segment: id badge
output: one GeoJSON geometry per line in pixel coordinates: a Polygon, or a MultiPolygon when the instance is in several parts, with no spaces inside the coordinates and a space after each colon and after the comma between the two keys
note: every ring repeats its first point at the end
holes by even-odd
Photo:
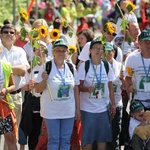
{"type": "Polygon", "coordinates": [[[69,89],[68,90],[67,86],[63,86],[62,90],[61,91],[62,97],[68,97],[69,89]]]}
{"type": "Polygon", "coordinates": [[[150,82],[144,82],[144,92],[150,92],[150,82]]]}
{"type": "Polygon", "coordinates": [[[95,92],[96,99],[98,99],[102,98],[101,91],[100,89],[95,92]]]}

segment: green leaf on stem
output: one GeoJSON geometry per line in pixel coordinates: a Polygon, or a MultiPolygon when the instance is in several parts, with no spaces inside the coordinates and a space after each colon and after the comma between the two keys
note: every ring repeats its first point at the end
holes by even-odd
{"type": "Polygon", "coordinates": [[[33,47],[37,49],[41,48],[40,47],[40,43],[38,41],[34,41],[33,47]]]}
{"type": "Polygon", "coordinates": [[[24,28],[26,27],[22,27],[20,31],[21,36],[21,40],[25,40],[26,36],[28,33],[28,31],[24,28]]]}
{"type": "Polygon", "coordinates": [[[133,42],[133,38],[130,34],[128,37],[128,44],[131,45],[132,40],[133,42]]]}
{"type": "Polygon", "coordinates": [[[125,30],[126,29],[129,22],[127,22],[129,21],[125,19],[121,21],[121,25],[120,26],[121,30],[125,30]]]}
{"type": "Polygon", "coordinates": [[[106,40],[106,36],[102,35],[101,37],[100,35],[100,39],[103,45],[105,44],[106,40]]]}
{"type": "Polygon", "coordinates": [[[71,32],[70,30],[69,33],[68,33],[70,38],[72,38],[73,34],[72,30],[71,32]]]}

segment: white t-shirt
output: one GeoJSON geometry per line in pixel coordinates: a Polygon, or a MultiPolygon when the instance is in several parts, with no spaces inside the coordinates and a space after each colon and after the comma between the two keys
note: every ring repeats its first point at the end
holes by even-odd
{"type": "Polygon", "coordinates": [[[115,76],[115,80],[113,82],[114,91],[115,101],[116,107],[118,107],[123,106],[122,102],[121,89],[122,82],[121,81],[119,78],[121,69],[121,63],[117,61],[114,59],[113,58],[113,63],[111,65],[112,68],[115,76]]]}
{"type": "MultiPolygon", "coordinates": [[[[85,68],[85,62],[82,62],[78,70],[78,76],[79,80],[84,80],[84,84],[82,84],[86,87],[90,87],[88,86],[94,85],[95,87],[92,93],[91,94],[87,92],[80,92],[80,108],[81,110],[93,113],[98,113],[103,112],[107,110],[107,107],[110,101],[109,94],[108,83],[109,81],[113,81],[115,79],[113,71],[109,63],[109,70],[108,75],[107,75],[105,67],[103,62],[101,62],[102,66],[100,65],[98,65],[96,71],[97,77],[94,75],[96,73],[94,73],[92,64],[90,63],[89,69],[86,75],[85,68]],[[101,85],[100,92],[96,84],[98,83],[97,80],[97,78],[100,80],[100,87],[101,85]],[[100,93],[102,94],[100,95],[96,95],[100,93]]],[[[96,67],[95,64],[94,67],[96,67]]]]}
{"type": "Polygon", "coordinates": [[[150,82],[150,58],[143,58],[143,61],[142,62],[141,52],[137,52],[128,56],[125,62],[125,70],[124,74],[125,76],[129,76],[128,71],[127,73],[126,67],[129,67],[133,69],[134,71],[133,75],[132,76],[132,80],[134,84],[137,91],[137,92],[134,97],[135,99],[139,99],[143,103],[145,107],[150,108],[150,88],[149,90],[150,84],[149,86],[150,82]],[[144,61],[145,66],[146,70],[146,72],[145,74],[143,62],[144,61]]]}
{"type": "MultiPolygon", "coordinates": [[[[2,44],[2,53],[0,55],[0,59],[4,60],[10,63],[12,65],[10,66],[21,65],[26,65],[27,69],[31,68],[30,67],[30,66],[27,60],[25,51],[20,47],[15,46],[11,46],[13,47],[9,50],[7,50],[2,44]]],[[[23,86],[22,80],[24,79],[20,76],[16,75],[14,75],[15,89],[16,90],[17,90],[23,86]]]]}
{"type": "Polygon", "coordinates": [[[78,59],[84,61],[89,60],[89,56],[90,52],[89,49],[90,51],[90,46],[91,42],[87,42],[82,49],[82,50],[79,56],[78,55],[78,59]]]}
{"type": "MultiPolygon", "coordinates": [[[[59,69],[59,72],[60,70],[62,76],[65,77],[65,86],[64,86],[60,75],[54,62],[54,60],[52,60],[52,66],[51,71],[48,78],[48,83],[50,87],[53,99],[52,101],[50,98],[50,97],[47,86],[46,89],[42,92],[41,101],[41,108],[40,112],[42,117],[44,118],[51,119],[56,119],[71,118],[75,116],[75,106],[74,87],[75,85],[79,85],[79,81],[77,77],[77,74],[75,68],[74,69],[74,77],[73,75],[69,68],[67,64],[65,62],[65,69],[59,69]]],[[[45,69],[42,66],[37,77],[36,82],[38,83],[42,81],[42,79],[41,75],[45,69]]]]}
{"type": "Polygon", "coordinates": [[[141,122],[136,119],[132,117],[130,118],[129,127],[129,133],[130,139],[132,139],[132,135],[133,137],[135,127],[139,125],[141,122]]]}

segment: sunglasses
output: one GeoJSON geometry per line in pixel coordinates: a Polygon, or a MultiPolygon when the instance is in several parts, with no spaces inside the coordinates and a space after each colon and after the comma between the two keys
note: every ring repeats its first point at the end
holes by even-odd
{"type": "Polygon", "coordinates": [[[3,31],[4,34],[9,34],[9,33],[13,35],[14,34],[16,33],[12,31],[3,31]]]}

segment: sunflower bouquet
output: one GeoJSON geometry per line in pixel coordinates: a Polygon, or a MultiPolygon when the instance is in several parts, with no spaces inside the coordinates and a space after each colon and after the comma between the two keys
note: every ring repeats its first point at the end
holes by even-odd
{"type": "Polygon", "coordinates": [[[69,55],[71,56],[75,53],[77,52],[77,47],[75,46],[69,46],[68,51],[69,49],[69,55]]]}
{"type": "Polygon", "coordinates": [[[60,38],[60,30],[56,29],[52,29],[50,32],[50,38],[54,41],[60,38]]]}
{"type": "Polygon", "coordinates": [[[27,11],[22,9],[21,11],[20,9],[20,14],[19,12],[21,22],[24,22],[28,20],[29,16],[27,12],[27,11]]]}
{"type": "MultiPolygon", "coordinates": [[[[132,68],[128,66],[127,65],[126,70],[127,72],[129,77],[133,77],[134,79],[134,81],[132,82],[136,83],[136,79],[133,68],[132,68]]],[[[136,88],[135,84],[133,84],[134,92],[135,95],[136,93],[136,88]]]]}

